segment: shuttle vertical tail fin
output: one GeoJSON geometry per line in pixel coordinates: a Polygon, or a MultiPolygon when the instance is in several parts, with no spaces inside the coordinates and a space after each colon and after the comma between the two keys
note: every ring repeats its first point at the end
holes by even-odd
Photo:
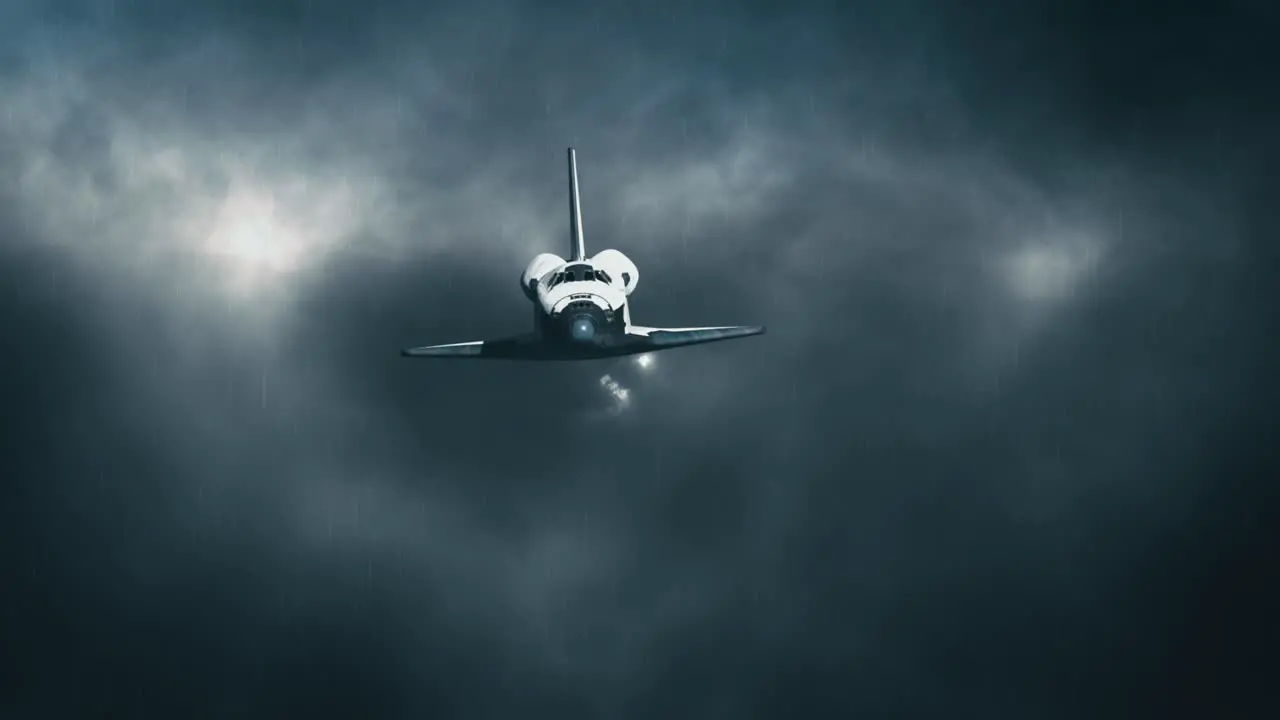
{"type": "Polygon", "coordinates": [[[568,150],[568,162],[570,189],[571,251],[570,261],[580,261],[586,259],[585,249],[582,226],[575,150],[571,146],[568,150]]]}

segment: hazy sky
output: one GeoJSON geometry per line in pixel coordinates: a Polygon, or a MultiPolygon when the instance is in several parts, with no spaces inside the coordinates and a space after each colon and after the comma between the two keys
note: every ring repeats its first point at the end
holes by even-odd
{"type": "Polygon", "coordinates": [[[1133,2],[640,3],[288,1],[6,0],[0,6],[0,311],[4,327],[0,715],[7,717],[637,717],[1260,717],[1275,663],[1277,582],[1272,394],[1276,361],[1277,100],[1267,71],[1280,12],[1261,0],[1146,9],[1133,2]],[[619,248],[641,268],[632,319],[644,325],[767,324],[768,336],[632,359],[578,364],[417,362],[397,357],[400,347],[515,335],[533,322],[517,278],[535,253],[569,251],[564,147],[577,146],[587,251],[619,248]]]}

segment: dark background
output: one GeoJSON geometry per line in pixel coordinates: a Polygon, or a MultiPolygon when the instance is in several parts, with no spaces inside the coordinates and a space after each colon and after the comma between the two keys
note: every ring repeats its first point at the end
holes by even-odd
{"type": "Polygon", "coordinates": [[[195,2],[7,2],[0,11],[0,379],[4,399],[0,713],[5,717],[1271,717],[1274,701],[1277,590],[1275,454],[1277,105],[1272,63],[1280,13],[1271,2],[637,3],[195,2]],[[648,369],[629,361],[568,365],[414,363],[395,356],[401,346],[507,336],[531,322],[516,279],[534,253],[568,251],[564,146],[578,146],[588,251],[619,247],[641,267],[633,318],[645,325],[768,324],[767,337],[664,353],[648,369]]]}

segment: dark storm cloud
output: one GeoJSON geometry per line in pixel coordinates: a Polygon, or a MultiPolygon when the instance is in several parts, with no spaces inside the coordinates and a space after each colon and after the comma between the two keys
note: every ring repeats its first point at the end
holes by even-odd
{"type": "Polygon", "coordinates": [[[8,663],[24,668],[5,689],[5,710],[26,714],[463,715],[845,715],[852,711],[1073,716],[1186,708],[1243,713],[1258,696],[1244,645],[1225,644],[1245,627],[1200,618],[1233,606],[1228,590],[1204,595],[1199,582],[1260,587],[1221,521],[1268,494],[1242,479],[1268,462],[1251,443],[1271,427],[1245,407],[1267,389],[1257,248],[1268,221],[1261,208],[1266,101],[1225,92],[1261,88],[1235,67],[1253,59],[1265,7],[1154,26],[1084,2],[1068,9],[904,3],[868,8],[484,3],[441,10],[414,3],[223,3],[201,7],[123,1],[12,4],[4,11],[1,137],[6,316],[23,345],[6,360],[13,466],[8,663]],[[655,325],[766,322],[765,339],[656,356],[653,366],[410,365],[393,356],[401,345],[510,335],[530,322],[514,278],[536,252],[565,250],[564,144],[578,145],[589,249],[621,248],[641,267],[635,321],[655,325]],[[1165,63],[1207,47],[1178,82],[1165,81],[1165,63]],[[1114,89],[1126,77],[1148,94],[1137,98],[1114,89]]]}

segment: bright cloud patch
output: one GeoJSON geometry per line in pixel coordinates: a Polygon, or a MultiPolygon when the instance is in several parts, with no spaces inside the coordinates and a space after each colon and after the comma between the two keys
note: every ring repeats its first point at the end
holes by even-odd
{"type": "Polygon", "coordinates": [[[1061,234],[1035,240],[1014,251],[1007,259],[1003,269],[1010,288],[1022,299],[1035,302],[1044,302],[1069,298],[1087,278],[1099,256],[1098,243],[1085,236],[1061,234]]]}

